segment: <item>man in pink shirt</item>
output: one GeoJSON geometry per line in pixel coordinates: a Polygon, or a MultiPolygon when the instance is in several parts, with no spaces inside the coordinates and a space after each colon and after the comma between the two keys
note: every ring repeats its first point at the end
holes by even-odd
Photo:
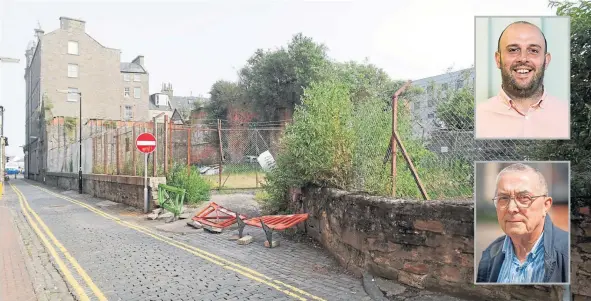
{"type": "Polygon", "coordinates": [[[518,21],[507,26],[499,38],[497,51],[495,57],[497,67],[501,70],[502,84],[499,94],[476,106],[475,125],[475,139],[570,139],[570,110],[568,101],[562,101],[548,94],[543,85],[544,73],[551,60],[551,55],[547,51],[547,44],[544,34],[537,26],[525,21],[518,21]]]}

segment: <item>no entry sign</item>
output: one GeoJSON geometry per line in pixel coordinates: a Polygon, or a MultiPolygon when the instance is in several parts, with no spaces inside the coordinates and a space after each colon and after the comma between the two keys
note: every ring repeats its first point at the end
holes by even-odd
{"type": "Polygon", "coordinates": [[[146,154],[151,153],[155,150],[156,146],[156,140],[154,136],[150,133],[142,133],[137,137],[136,142],[136,146],[139,151],[144,153],[146,154]]]}

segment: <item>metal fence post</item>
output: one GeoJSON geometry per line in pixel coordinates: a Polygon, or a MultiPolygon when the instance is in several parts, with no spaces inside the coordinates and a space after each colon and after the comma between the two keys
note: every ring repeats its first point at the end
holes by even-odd
{"type": "MultiPolygon", "coordinates": [[[[136,151],[134,148],[132,151],[132,162],[133,176],[137,176],[137,166],[136,155],[136,151]]],[[[135,144],[136,134],[136,125],[137,124],[133,123],[132,130],[132,140],[135,144]]]]}
{"type": "MultiPolygon", "coordinates": [[[[157,175],[157,147],[152,154],[153,168],[153,177],[156,177],[157,175]]],[[[155,143],[158,143],[157,130],[157,122],[156,118],[153,118],[153,124],[152,122],[153,130],[153,134],[156,139],[157,142],[155,143]]]]}
{"type": "Polygon", "coordinates": [[[168,126],[169,128],[168,121],[168,115],[164,115],[164,127],[163,132],[164,137],[163,150],[163,155],[164,171],[165,175],[168,175],[168,147],[169,143],[168,126]]]}
{"type": "Polygon", "coordinates": [[[218,181],[220,182],[218,184],[219,186],[220,191],[222,187],[222,180],[223,160],[223,149],[221,131],[221,121],[219,118],[218,121],[217,128],[218,132],[219,148],[220,154],[219,167],[218,171],[219,177],[218,181]]]}

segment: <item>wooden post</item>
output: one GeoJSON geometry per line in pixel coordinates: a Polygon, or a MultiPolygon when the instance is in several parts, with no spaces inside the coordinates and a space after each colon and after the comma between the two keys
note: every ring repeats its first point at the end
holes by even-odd
{"type": "MultiPolygon", "coordinates": [[[[137,163],[136,158],[137,148],[134,146],[132,149],[132,162],[133,176],[137,176],[137,163]]],[[[135,122],[132,127],[132,139],[134,144],[137,137],[136,136],[136,131],[135,122]]]]}
{"type": "Polygon", "coordinates": [[[222,190],[221,189],[222,185],[222,179],[223,159],[223,149],[221,131],[221,121],[222,120],[218,119],[218,132],[219,144],[220,156],[218,174],[219,172],[219,180],[218,178],[219,184],[218,189],[222,190]]]}
{"type": "Polygon", "coordinates": [[[121,152],[120,145],[119,128],[116,128],[115,131],[115,136],[116,142],[115,140],[116,150],[116,174],[119,175],[120,175],[121,171],[121,165],[120,154],[121,152]]]}
{"type": "Polygon", "coordinates": [[[164,171],[165,175],[168,175],[168,147],[169,143],[168,126],[169,128],[168,121],[168,115],[164,115],[164,133],[163,154],[164,160],[163,158],[164,167],[164,171]]]}
{"type": "Polygon", "coordinates": [[[391,146],[391,169],[392,185],[392,189],[391,193],[394,198],[396,195],[396,180],[397,172],[396,168],[397,144],[395,138],[397,131],[397,116],[398,98],[401,93],[410,85],[411,81],[407,81],[401,88],[396,91],[392,98],[392,132],[390,144],[391,146]]]}
{"type": "MultiPolygon", "coordinates": [[[[95,131],[96,129],[93,123],[91,123],[91,134],[90,136],[92,140],[92,168],[91,173],[95,173],[94,166],[96,166],[96,153],[97,145],[95,135],[95,131]]],[[[58,135],[58,140],[59,138],[59,133],[58,135]]],[[[59,124],[58,122],[58,126],[59,128],[59,124]]]]}
{"type": "Polygon", "coordinates": [[[169,151],[170,163],[171,169],[174,164],[173,146],[174,142],[173,135],[174,132],[173,131],[174,125],[170,119],[169,124],[169,151]]]}
{"type": "Polygon", "coordinates": [[[400,138],[397,133],[393,133],[396,141],[400,147],[401,148],[401,152],[407,163],[415,180],[416,184],[417,184],[422,195],[425,200],[429,200],[429,198],[425,188],[420,179],[417,172],[415,167],[406,151],[406,150],[400,138]]]}
{"type": "MultiPolygon", "coordinates": [[[[157,153],[158,149],[156,146],[156,148],[152,154],[153,168],[153,177],[156,177],[157,175],[157,153]]],[[[158,145],[157,129],[156,122],[156,118],[153,118],[153,122],[152,124],[153,130],[153,134],[156,139],[156,145],[158,145]]]]}
{"type": "Polygon", "coordinates": [[[190,175],[191,167],[191,127],[189,126],[187,130],[187,171],[188,175],[190,175]]]}
{"type": "Polygon", "coordinates": [[[103,163],[104,169],[103,167],[104,173],[105,174],[109,173],[108,172],[107,164],[108,154],[108,131],[105,131],[103,135],[103,163]]]}

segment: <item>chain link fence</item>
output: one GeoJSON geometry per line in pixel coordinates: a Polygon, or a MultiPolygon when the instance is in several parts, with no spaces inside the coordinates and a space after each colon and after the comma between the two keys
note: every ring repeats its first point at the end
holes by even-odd
{"type": "Polygon", "coordinates": [[[135,140],[141,133],[148,132],[153,134],[157,141],[156,151],[148,155],[148,176],[166,176],[176,165],[199,171],[212,185],[216,189],[245,189],[260,188],[264,180],[264,174],[257,160],[258,156],[267,151],[276,157],[279,139],[283,131],[281,124],[271,123],[251,123],[236,125],[221,121],[217,121],[192,125],[180,125],[169,122],[134,122],[83,120],[81,144],[79,138],[80,125],[76,118],[57,117],[48,125],[47,172],[77,173],[81,157],[83,173],[136,176],[143,176],[145,167],[143,154],[136,149],[135,140]],[[80,157],[80,143],[83,150],[80,157]]]}
{"type": "Polygon", "coordinates": [[[392,190],[395,186],[395,196],[409,198],[422,198],[418,185],[403,155],[403,150],[409,156],[421,182],[430,199],[472,199],[474,182],[474,161],[515,161],[535,159],[535,152],[541,142],[522,140],[474,140],[474,122],[473,69],[467,69],[413,82],[410,88],[399,97],[396,119],[397,131],[405,149],[396,146],[395,182],[392,181],[391,141],[392,133],[392,113],[391,104],[385,105],[383,100],[356,104],[354,115],[354,126],[357,137],[353,163],[354,177],[353,189],[380,195],[392,195],[392,190]]]}

